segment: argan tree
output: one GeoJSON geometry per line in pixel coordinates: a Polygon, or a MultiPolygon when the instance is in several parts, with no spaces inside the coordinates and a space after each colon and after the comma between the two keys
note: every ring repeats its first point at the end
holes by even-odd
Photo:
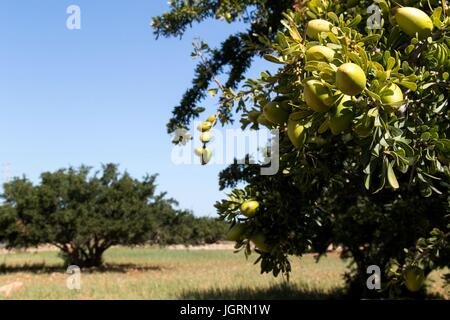
{"type": "Polygon", "coordinates": [[[158,225],[158,217],[163,207],[172,212],[171,203],[160,195],[155,194],[155,176],[147,176],[141,181],[134,179],[127,173],[120,174],[116,165],[109,164],[104,166],[102,172],[92,174],[89,167],[74,168],[43,173],[39,184],[35,185],[25,178],[17,178],[4,185],[3,204],[0,208],[0,241],[5,242],[9,248],[36,246],[42,244],[51,244],[59,248],[66,264],[73,264],[82,267],[97,267],[101,265],[103,253],[113,245],[134,245],[146,242],[158,225]]]}
{"type": "MultiPolygon", "coordinates": [[[[230,14],[224,17],[231,21],[245,15],[246,9],[265,12],[267,17],[280,20],[258,36],[247,40],[236,56],[261,54],[270,62],[280,66],[276,73],[263,72],[260,79],[249,79],[236,91],[237,82],[207,86],[219,70],[210,66],[223,65],[219,54],[226,54],[226,47],[219,51],[211,50],[204,46],[200,48],[211,60],[203,59],[197,71],[193,92],[218,91],[222,93],[217,115],[223,124],[229,121],[231,112],[235,111],[245,129],[249,126],[256,131],[266,127],[280,130],[280,171],[274,176],[261,176],[258,167],[235,164],[220,174],[220,187],[236,187],[239,182],[246,182],[246,188],[233,190],[229,197],[216,205],[220,216],[231,223],[230,237],[249,255],[252,241],[256,246],[262,271],[287,274],[291,271],[289,259],[313,251],[323,255],[330,244],[342,245],[342,258],[350,258],[353,263],[346,277],[349,291],[354,297],[401,296],[420,296],[424,289],[424,280],[432,270],[448,267],[450,263],[450,125],[449,116],[450,26],[449,9],[445,1],[375,1],[369,11],[367,1],[261,1],[227,1],[209,6],[210,1],[182,2],[174,1],[172,12],[154,20],[158,31],[159,22],[181,33],[190,22],[199,21],[226,7],[230,14]],[[366,285],[368,266],[378,266],[381,271],[382,290],[370,290],[366,285]],[[275,3],[284,3],[285,14],[264,9],[275,3]]],[[[186,124],[195,115],[191,110],[203,110],[195,105],[203,95],[194,95],[197,99],[189,100],[189,91],[169,124],[186,124]]],[[[249,34],[255,34],[251,23],[249,34]]]]}

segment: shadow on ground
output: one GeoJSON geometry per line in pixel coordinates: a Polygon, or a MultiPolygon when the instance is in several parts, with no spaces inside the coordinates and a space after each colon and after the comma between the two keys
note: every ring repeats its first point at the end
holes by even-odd
{"type": "MultiPolygon", "coordinates": [[[[179,298],[183,300],[360,300],[362,297],[353,297],[343,288],[336,288],[329,291],[325,291],[301,286],[293,284],[283,284],[265,288],[236,288],[220,289],[220,288],[201,290],[193,290],[183,291],[179,298]]],[[[429,293],[424,292],[414,297],[404,297],[403,300],[445,300],[444,296],[438,293],[429,293]]]]}
{"type": "Polygon", "coordinates": [[[324,291],[300,286],[293,284],[282,284],[266,288],[236,288],[222,289],[218,288],[201,291],[197,290],[192,290],[184,291],[179,297],[180,299],[189,300],[331,300],[340,300],[345,299],[345,293],[344,289],[337,288],[330,291],[324,291]]]}
{"type": "MultiPolygon", "coordinates": [[[[37,274],[56,273],[66,273],[66,268],[62,265],[47,265],[44,263],[22,264],[18,265],[9,265],[2,263],[4,264],[0,264],[0,274],[21,273],[33,273],[37,274]]],[[[95,268],[90,268],[82,269],[82,273],[122,273],[146,271],[161,271],[164,269],[160,266],[156,265],[146,265],[127,263],[116,263],[114,264],[106,264],[101,267],[95,268]]]]}

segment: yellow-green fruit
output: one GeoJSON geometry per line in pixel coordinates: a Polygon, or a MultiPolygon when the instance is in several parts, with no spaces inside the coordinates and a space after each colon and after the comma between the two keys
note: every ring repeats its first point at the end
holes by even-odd
{"type": "Polygon", "coordinates": [[[203,132],[200,137],[201,142],[206,143],[211,141],[212,139],[212,134],[209,132],[203,132]]]}
{"type": "Polygon", "coordinates": [[[328,111],[331,106],[331,94],[329,89],[318,80],[310,80],[305,83],[304,92],[304,100],[309,107],[313,110],[317,112],[324,112],[328,111]]]}
{"type": "Polygon", "coordinates": [[[248,200],[241,204],[240,209],[243,215],[247,216],[245,217],[250,217],[254,216],[257,212],[259,208],[259,202],[254,200],[248,200]]]}
{"type": "Polygon", "coordinates": [[[208,121],[203,121],[205,122],[200,123],[198,127],[198,130],[201,132],[209,131],[212,127],[213,124],[212,123],[208,121]]]}
{"type": "Polygon", "coordinates": [[[330,62],[334,59],[335,51],[325,46],[320,45],[316,45],[308,49],[305,54],[306,54],[306,60],[309,61],[317,61],[330,62]]]}
{"type": "Polygon", "coordinates": [[[413,7],[404,7],[396,9],[395,17],[399,26],[403,32],[412,37],[414,37],[417,33],[420,39],[428,37],[431,33],[433,29],[433,22],[427,14],[421,10],[413,7]]]}
{"type": "Polygon", "coordinates": [[[402,103],[404,99],[402,91],[399,86],[393,83],[382,88],[380,94],[383,105],[388,106],[393,108],[391,109],[398,109],[402,103]]]}
{"type": "Polygon", "coordinates": [[[333,25],[329,22],[325,20],[321,19],[313,19],[308,22],[306,30],[306,35],[311,39],[313,39],[318,40],[319,34],[323,32],[327,32],[330,31],[333,25]]]}
{"type": "Polygon", "coordinates": [[[255,233],[257,234],[252,235],[250,240],[251,240],[258,249],[264,252],[270,252],[270,246],[267,244],[265,235],[261,233],[255,233]]]}
{"type": "Polygon", "coordinates": [[[361,138],[365,138],[369,137],[372,133],[372,131],[374,123],[374,118],[365,118],[367,119],[363,119],[363,121],[359,122],[354,128],[355,133],[361,138]]]}
{"type": "Polygon", "coordinates": [[[211,159],[212,155],[212,151],[210,149],[206,148],[203,150],[202,159],[202,164],[207,164],[211,159]]]}
{"type": "Polygon", "coordinates": [[[216,117],[215,115],[212,115],[208,117],[207,120],[207,121],[212,123],[213,124],[215,123],[217,118],[216,117]]]}
{"type": "Polygon", "coordinates": [[[202,156],[204,148],[202,147],[198,147],[194,149],[194,153],[198,156],[200,156],[198,157],[202,156]]]}
{"type": "Polygon", "coordinates": [[[329,126],[333,134],[336,135],[340,134],[340,133],[349,129],[352,123],[354,116],[353,112],[348,104],[352,97],[344,95],[340,102],[333,111],[330,119],[329,126]]]}
{"type": "Polygon", "coordinates": [[[202,164],[206,164],[210,161],[212,156],[212,152],[210,149],[201,147],[199,147],[194,150],[195,154],[201,158],[201,162],[202,164]]]}
{"type": "Polygon", "coordinates": [[[257,122],[258,120],[258,118],[261,114],[262,113],[254,110],[253,110],[248,113],[248,119],[253,122],[257,122]]]}
{"type": "Polygon", "coordinates": [[[265,126],[270,129],[274,127],[274,124],[267,119],[263,113],[261,113],[256,121],[260,124],[265,126]]]}
{"type": "Polygon", "coordinates": [[[306,131],[304,127],[300,122],[301,113],[299,112],[295,112],[290,115],[288,122],[288,136],[292,144],[297,148],[301,148],[303,145],[306,139],[306,131]]]}
{"type": "Polygon", "coordinates": [[[227,240],[232,241],[237,241],[242,240],[244,234],[246,230],[246,225],[242,223],[236,223],[235,225],[230,228],[227,234],[227,240]]]}
{"type": "Polygon", "coordinates": [[[363,70],[357,65],[353,63],[343,63],[338,69],[336,73],[336,85],[338,89],[347,95],[353,96],[358,94],[362,92],[366,86],[366,76],[363,70]]]}
{"type": "Polygon", "coordinates": [[[270,102],[264,106],[263,113],[266,119],[273,123],[278,125],[282,125],[288,121],[289,115],[288,111],[286,109],[286,102],[273,101],[271,102],[270,102]]]}
{"type": "Polygon", "coordinates": [[[404,276],[405,284],[409,291],[414,292],[415,292],[419,291],[423,284],[425,279],[425,276],[423,270],[417,267],[412,267],[407,270],[404,274],[404,276]]]}

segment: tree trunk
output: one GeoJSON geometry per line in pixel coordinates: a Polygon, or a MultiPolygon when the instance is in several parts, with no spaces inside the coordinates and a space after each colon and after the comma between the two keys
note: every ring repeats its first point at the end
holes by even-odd
{"type": "Polygon", "coordinates": [[[100,248],[94,248],[90,250],[86,250],[82,248],[74,248],[67,250],[63,250],[62,257],[66,266],[75,265],[81,268],[101,267],[103,263],[103,254],[105,250],[100,248]]]}

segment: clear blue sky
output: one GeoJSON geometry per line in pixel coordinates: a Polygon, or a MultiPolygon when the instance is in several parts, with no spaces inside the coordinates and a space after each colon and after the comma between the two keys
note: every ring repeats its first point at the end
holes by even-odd
{"type": "MultiPolygon", "coordinates": [[[[171,160],[172,145],[165,126],[170,116],[172,107],[178,103],[185,89],[189,87],[196,62],[190,57],[192,40],[198,36],[215,46],[229,34],[244,29],[242,25],[231,25],[214,21],[195,26],[185,34],[184,38],[155,39],[150,26],[151,17],[161,14],[169,8],[166,0],[33,0],[0,0],[0,165],[10,164],[12,176],[24,175],[37,182],[40,172],[84,164],[99,168],[101,163],[115,162],[136,177],[141,177],[146,173],[159,173],[159,191],[165,191],[180,202],[180,207],[193,210],[197,215],[215,215],[214,203],[224,196],[218,189],[217,175],[225,166],[216,165],[207,167],[174,165],[171,160]],[[81,30],[67,30],[66,25],[66,9],[71,3],[81,7],[81,30]]],[[[255,71],[263,71],[256,66],[255,71]]]]}

